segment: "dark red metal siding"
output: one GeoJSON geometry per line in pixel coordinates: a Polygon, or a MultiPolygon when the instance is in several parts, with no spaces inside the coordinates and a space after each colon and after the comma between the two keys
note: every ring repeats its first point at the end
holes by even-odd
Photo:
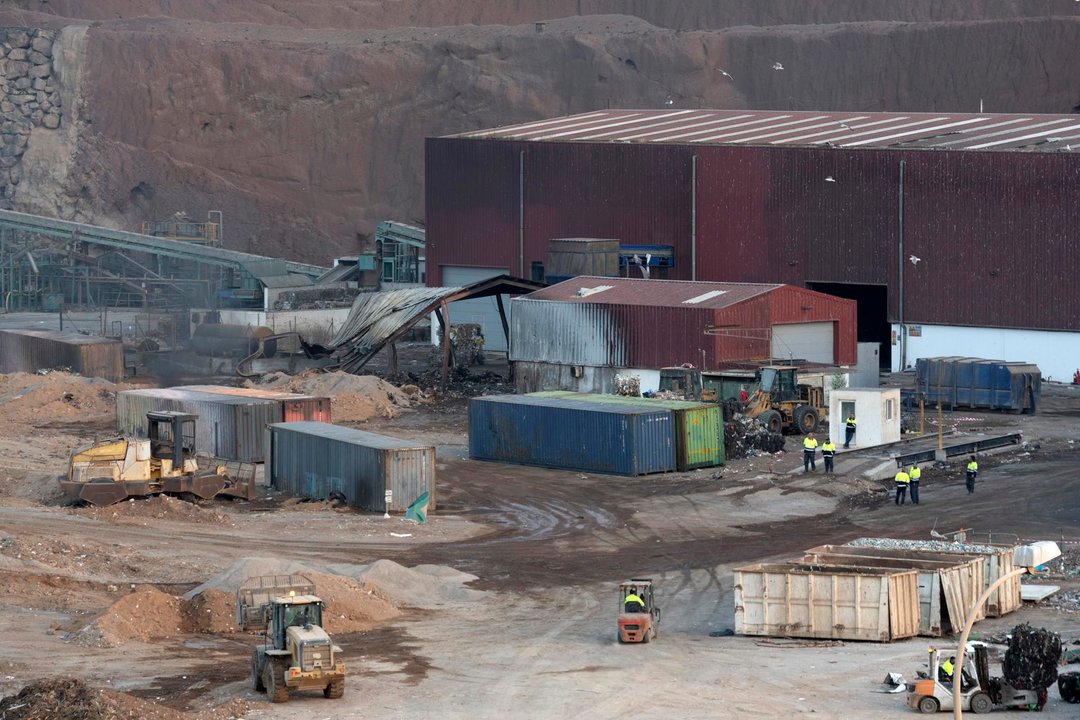
{"type": "Polygon", "coordinates": [[[655,368],[677,365],[688,362],[698,367],[715,365],[712,339],[704,332],[712,322],[712,311],[704,308],[682,308],[615,305],[611,306],[612,321],[627,344],[628,366],[639,368],[655,368]]]}
{"type": "Polygon", "coordinates": [[[441,266],[446,265],[511,268],[511,274],[528,276],[528,258],[524,274],[518,268],[519,143],[492,141],[436,139],[426,141],[426,279],[429,286],[442,285],[441,266]]]}
{"type": "MultiPolygon", "coordinates": [[[[1080,159],[1073,154],[991,153],[927,153],[909,153],[905,170],[905,257],[913,255],[922,259],[918,264],[905,263],[905,318],[906,322],[1080,330],[1080,237],[1080,159]]],[[[896,287],[894,283],[889,294],[893,308],[896,287]]]]}
{"type": "Polygon", "coordinates": [[[609,237],[631,244],[674,244],[677,262],[670,279],[691,279],[691,162],[697,156],[697,280],[785,283],[827,282],[888,285],[889,321],[899,320],[898,241],[899,165],[905,160],[905,255],[922,258],[918,264],[905,263],[905,322],[1080,330],[1080,284],[1080,204],[1073,199],[1080,186],[1080,160],[1075,153],[1049,153],[930,150],[693,146],[440,139],[428,141],[428,283],[439,284],[441,264],[509,267],[518,272],[518,173],[520,149],[525,149],[525,275],[533,260],[546,261],[548,239],[571,236],[609,237]]]}
{"type": "MultiPolygon", "coordinates": [[[[716,361],[732,361],[763,360],[771,357],[771,343],[768,336],[770,302],[768,298],[771,292],[727,308],[714,310],[713,324],[718,334],[714,337],[716,361]]],[[[715,369],[717,363],[713,363],[706,369],[715,369]]]]}

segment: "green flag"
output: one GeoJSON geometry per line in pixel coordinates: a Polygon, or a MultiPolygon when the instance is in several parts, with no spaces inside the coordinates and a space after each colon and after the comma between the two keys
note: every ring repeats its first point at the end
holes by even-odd
{"type": "Polygon", "coordinates": [[[426,516],[429,503],[429,492],[425,491],[415,500],[408,506],[405,515],[405,519],[421,524],[426,523],[426,516]]]}

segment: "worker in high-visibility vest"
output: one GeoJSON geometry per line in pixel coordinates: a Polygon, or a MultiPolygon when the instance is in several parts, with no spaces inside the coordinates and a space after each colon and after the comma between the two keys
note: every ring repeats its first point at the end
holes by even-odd
{"type": "Polygon", "coordinates": [[[818,442],[815,438],[813,433],[809,433],[803,440],[804,468],[804,472],[808,472],[811,470],[816,470],[815,454],[818,446],[818,442]]]}
{"type": "Polygon", "coordinates": [[[834,460],[836,448],[834,444],[830,438],[828,438],[821,444],[821,449],[824,461],[825,469],[825,473],[834,473],[834,460]]]}
{"type": "Polygon", "coordinates": [[[978,471],[978,465],[975,455],[971,455],[970,460],[966,468],[966,487],[969,494],[974,494],[975,482],[978,471]]]}
{"type": "Polygon", "coordinates": [[[906,493],[910,482],[910,476],[900,467],[894,478],[896,488],[895,505],[904,505],[906,493]]]}
{"type": "Polygon", "coordinates": [[[857,422],[853,412],[847,417],[845,425],[845,439],[844,448],[847,449],[854,438],[856,432],[857,422]]]}
{"type": "Polygon", "coordinates": [[[921,477],[921,469],[917,464],[913,464],[909,470],[910,486],[910,495],[913,504],[919,504],[919,489],[921,477]]]}

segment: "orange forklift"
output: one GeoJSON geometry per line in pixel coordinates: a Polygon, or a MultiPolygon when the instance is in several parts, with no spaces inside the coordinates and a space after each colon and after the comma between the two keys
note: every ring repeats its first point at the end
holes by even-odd
{"type": "Polygon", "coordinates": [[[621,643],[648,643],[657,636],[661,613],[654,600],[654,588],[652,579],[631,579],[619,585],[618,641],[621,643]],[[635,598],[642,602],[637,602],[635,598]]]}

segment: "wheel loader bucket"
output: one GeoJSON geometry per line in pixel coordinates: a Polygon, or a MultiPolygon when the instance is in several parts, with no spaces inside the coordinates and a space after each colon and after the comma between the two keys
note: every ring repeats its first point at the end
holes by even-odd
{"type": "Polygon", "coordinates": [[[188,481],[189,488],[187,491],[201,499],[210,499],[216,496],[226,488],[227,482],[227,478],[220,475],[202,475],[191,477],[188,481]]]}

